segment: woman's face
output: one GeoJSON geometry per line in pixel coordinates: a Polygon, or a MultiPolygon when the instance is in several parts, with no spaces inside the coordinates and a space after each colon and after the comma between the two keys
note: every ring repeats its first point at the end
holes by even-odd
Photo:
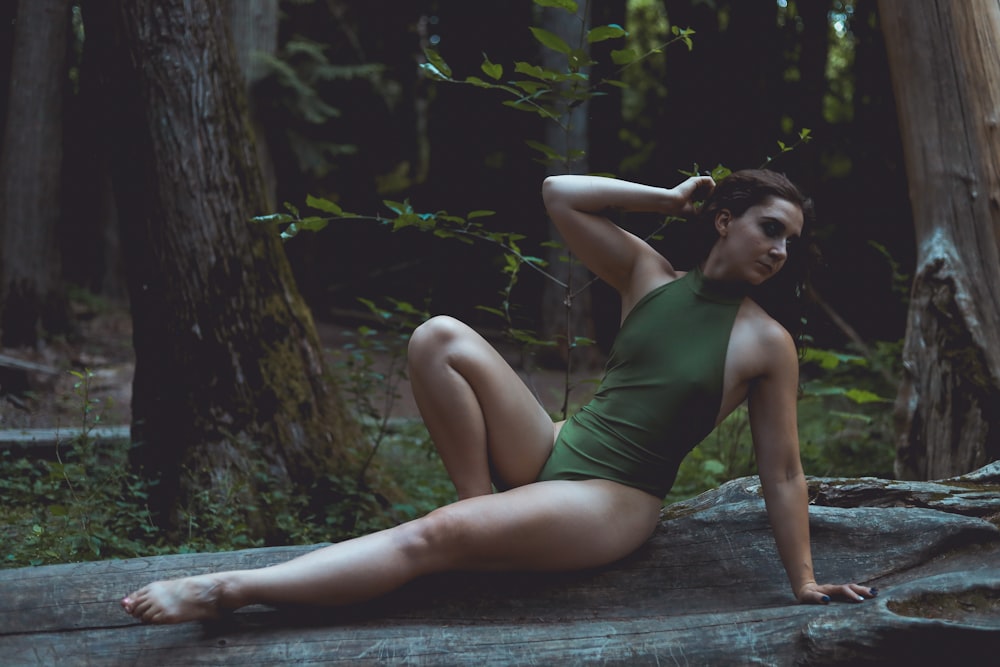
{"type": "Polygon", "coordinates": [[[789,248],[801,235],[804,222],[802,210],[798,205],[783,199],[769,197],[760,203],[747,209],[742,215],[736,217],[727,209],[723,209],[716,214],[716,227],[720,236],[715,249],[721,252],[720,259],[725,272],[731,279],[744,280],[754,285],[761,284],[779,271],[787,260],[789,248]]]}

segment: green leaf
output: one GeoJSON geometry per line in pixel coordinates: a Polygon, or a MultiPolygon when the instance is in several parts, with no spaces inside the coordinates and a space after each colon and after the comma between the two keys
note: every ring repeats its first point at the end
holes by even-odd
{"type": "Polygon", "coordinates": [[[420,216],[412,212],[400,214],[393,223],[393,232],[403,228],[413,226],[420,226],[421,220],[420,216]]]}
{"type": "Polygon", "coordinates": [[[533,140],[527,140],[526,144],[533,149],[542,153],[548,159],[554,161],[559,161],[563,159],[563,156],[559,154],[546,144],[533,140]]]}
{"type": "Polygon", "coordinates": [[[702,464],[702,468],[707,474],[715,476],[723,475],[726,471],[725,465],[716,459],[707,459],[702,464]]]}
{"type": "Polygon", "coordinates": [[[560,74],[523,61],[519,61],[515,63],[515,71],[545,81],[552,81],[560,79],[560,74]]]}
{"type": "Polygon", "coordinates": [[[306,204],[311,208],[338,216],[342,216],[343,212],[342,210],[336,203],[324,198],[315,197],[311,195],[307,195],[306,204]]]}
{"type": "Polygon", "coordinates": [[[730,169],[726,167],[719,163],[716,167],[711,170],[711,175],[714,181],[719,181],[729,176],[732,173],[730,169]]]}
{"type": "Polygon", "coordinates": [[[622,27],[616,24],[610,24],[608,25],[595,27],[588,32],[587,39],[589,43],[594,43],[627,36],[629,34],[622,27]]]}
{"type": "Polygon", "coordinates": [[[859,404],[865,404],[875,402],[882,402],[889,403],[893,402],[892,399],[885,398],[867,390],[855,389],[850,389],[845,392],[846,397],[859,404]]]}
{"type": "Polygon", "coordinates": [[[469,213],[468,212],[467,219],[472,220],[477,218],[493,216],[497,213],[492,210],[476,210],[469,213]]]}
{"type": "Polygon", "coordinates": [[[690,35],[695,34],[695,30],[688,28],[680,28],[676,25],[671,27],[671,32],[682,40],[687,47],[689,51],[693,50],[693,41],[690,37],[690,35]]]}
{"type": "Polygon", "coordinates": [[[547,119],[555,117],[555,114],[543,108],[539,108],[536,106],[523,104],[519,101],[506,100],[502,102],[503,105],[511,108],[536,114],[547,119]]]}
{"type": "Polygon", "coordinates": [[[572,49],[564,40],[555,34],[541,28],[534,27],[530,27],[531,32],[538,41],[546,47],[563,54],[569,54],[572,49]]]}
{"type": "Polygon", "coordinates": [[[532,96],[536,95],[540,91],[546,92],[551,89],[547,84],[535,81],[521,80],[517,81],[512,81],[513,85],[525,92],[527,95],[532,96]]]}
{"type": "Polygon", "coordinates": [[[633,48],[627,48],[629,49],[617,50],[613,50],[611,54],[612,62],[617,65],[627,65],[640,59],[642,57],[637,50],[633,48]]]}
{"type": "Polygon", "coordinates": [[[298,221],[298,226],[301,230],[314,231],[319,231],[325,228],[328,224],[328,219],[317,216],[310,216],[298,221]]]}
{"type": "Polygon", "coordinates": [[[526,263],[533,265],[543,267],[549,263],[544,259],[532,256],[524,256],[523,259],[526,263]]]}
{"type": "Polygon", "coordinates": [[[574,14],[578,12],[578,3],[574,0],[534,0],[535,4],[541,7],[545,7],[562,9],[574,14]]]}
{"type": "Polygon", "coordinates": [[[431,66],[432,70],[439,78],[450,79],[452,74],[452,70],[436,50],[429,48],[424,48],[424,54],[429,63],[420,64],[427,69],[427,64],[431,66]]]}
{"type": "Polygon", "coordinates": [[[481,88],[493,88],[495,84],[492,84],[478,77],[474,76],[468,76],[465,80],[465,82],[481,88]]]}
{"type": "Polygon", "coordinates": [[[383,200],[383,204],[392,211],[398,215],[400,215],[406,212],[413,212],[408,203],[409,202],[402,203],[390,200],[383,200]]]}
{"type": "Polygon", "coordinates": [[[272,223],[283,224],[289,223],[295,220],[293,216],[286,214],[276,213],[267,215],[257,216],[250,219],[254,222],[268,224],[272,223]]]}
{"type": "Polygon", "coordinates": [[[826,370],[831,370],[837,367],[842,363],[846,363],[865,364],[864,358],[857,355],[836,352],[828,350],[813,348],[807,348],[803,356],[803,361],[817,363],[822,368],[826,370]]]}
{"type": "Polygon", "coordinates": [[[495,80],[499,80],[503,74],[503,66],[501,65],[492,63],[484,52],[484,60],[481,66],[481,70],[488,76],[495,80]]]}
{"type": "Polygon", "coordinates": [[[419,63],[419,69],[428,74],[433,79],[443,81],[447,81],[452,80],[431,63],[419,63]]]}

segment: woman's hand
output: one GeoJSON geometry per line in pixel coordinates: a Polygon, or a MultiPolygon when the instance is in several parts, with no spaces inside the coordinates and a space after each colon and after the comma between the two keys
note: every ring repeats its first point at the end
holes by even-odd
{"type": "Polygon", "coordinates": [[[796,596],[800,603],[827,604],[833,599],[838,599],[859,602],[877,595],[879,589],[855,584],[833,585],[829,584],[821,585],[810,581],[799,589],[796,596]]]}
{"type": "Polygon", "coordinates": [[[666,213],[679,216],[689,216],[695,213],[695,203],[704,200],[711,194],[715,187],[715,181],[709,176],[694,176],[687,179],[668,191],[673,201],[672,209],[666,213]]]}

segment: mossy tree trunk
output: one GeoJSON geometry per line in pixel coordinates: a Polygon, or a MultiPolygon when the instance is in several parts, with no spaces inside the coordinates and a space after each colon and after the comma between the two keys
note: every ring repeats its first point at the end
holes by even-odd
{"type": "Polygon", "coordinates": [[[61,280],[55,233],[60,214],[60,182],[62,159],[62,117],[68,77],[66,53],[71,17],[70,0],[21,0],[17,5],[5,126],[3,131],[0,160],[0,326],[4,347],[37,347],[44,332],[63,333],[69,328],[69,313],[61,280]]]}
{"type": "Polygon", "coordinates": [[[904,376],[896,406],[898,432],[896,474],[907,479],[936,479],[970,471],[1000,457],[1000,169],[1000,4],[995,0],[880,0],[879,7],[899,116],[918,248],[904,351],[904,376]]]}
{"type": "Polygon", "coordinates": [[[345,465],[354,427],[337,398],[337,387],[327,373],[311,314],[296,288],[285,256],[274,231],[248,222],[252,216],[268,211],[248,117],[243,81],[230,42],[227,18],[219,0],[192,3],[181,0],[116,0],[87,6],[88,41],[104,50],[109,120],[107,142],[111,145],[133,319],[136,363],[133,391],[134,464],[161,480],[150,503],[167,526],[175,526],[181,509],[205,492],[247,508],[252,531],[264,537],[275,534],[274,511],[251,511],[289,493],[306,492],[327,473],[345,465]]]}

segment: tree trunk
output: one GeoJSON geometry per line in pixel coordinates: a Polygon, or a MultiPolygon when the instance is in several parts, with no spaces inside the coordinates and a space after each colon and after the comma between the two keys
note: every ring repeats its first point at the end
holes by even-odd
{"type": "Polygon", "coordinates": [[[322,352],[311,315],[296,288],[280,243],[271,230],[248,223],[251,217],[267,210],[249,125],[243,84],[229,42],[229,29],[218,1],[191,3],[180,0],[118,0],[113,3],[93,2],[88,22],[89,39],[111,45],[107,65],[115,67],[105,99],[110,101],[114,171],[132,310],[136,361],[133,394],[134,463],[161,481],[151,502],[167,526],[177,525],[177,511],[205,492],[243,508],[255,534],[274,535],[273,512],[252,513],[252,507],[263,507],[264,493],[304,492],[346,460],[345,444],[355,433],[323,364],[322,352]]]}
{"type": "Polygon", "coordinates": [[[6,120],[0,163],[0,229],[3,250],[0,254],[0,327],[4,346],[36,346],[43,331],[58,332],[68,328],[68,312],[58,276],[59,264],[54,235],[60,213],[59,198],[62,155],[62,118],[66,80],[66,48],[70,16],[70,0],[20,0],[16,17],[6,120]]]}
{"type": "Polygon", "coordinates": [[[918,249],[904,351],[904,376],[895,407],[898,431],[896,473],[901,478],[929,479],[966,472],[1000,457],[1000,194],[1000,4],[995,0],[952,2],[948,0],[881,0],[879,5],[901,128],[918,249]]]}
{"type": "Polygon", "coordinates": [[[278,47],[278,0],[225,0],[233,41],[233,45],[239,68],[243,75],[249,100],[250,114],[258,159],[264,183],[268,210],[276,210],[276,172],[267,142],[267,135],[261,120],[254,94],[254,86],[265,72],[258,54],[275,55],[278,47]]]}
{"type": "Polygon", "coordinates": [[[101,117],[100,81],[103,73],[95,56],[100,52],[92,41],[85,44],[77,64],[76,94],[68,95],[64,118],[63,200],[72,210],[72,215],[63,216],[58,231],[63,281],[124,303],[127,292],[109,160],[109,148],[100,133],[101,117]]]}
{"type": "Polygon", "coordinates": [[[810,478],[810,521],[819,574],[824,581],[854,581],[881,589],[875,599],[807,606],[795,602],[777,556],[757,478],[740,478],[686,502],[669,505],[651,538],[633,554],[604,568],[570,573],[453,573],[430,576],[377,600],[350,608],[251,606],[216,623],[187,623],[167,628],[141,628],[117,607],[118,597],[155,579],[271,566],[316,549],[316,545],[55,565],[0,571],[0,651],[9,664],[48,667],[66,655],[87,666],[134,664],[292,665],[323,664],[508,667],[512,665],[546,667],[616,665],[766,665],[770,667],[903,665],[907,667],[992,664],[1000,645],[1000,530],[987,518],[996,511],[1000,467],[995,465],[969,476],[934,482],[903,482],[875,479],[810,478]]]}
{"type": "MultiPolygon", "coordinates": [[[[581,363],[588,364],[595,358],[592,348],[586,346],[574,349],[573,340],[578,337],[594,338],[590,292],[588,286],[591,276],[587,268],[573,258],[562,243],[558,233],[550,222],[549,237],[559,243],[548,250],[548,271],[569,287],[564,287],[547,280],[542,295],[541,326],[543,338],[556,341],[558,355],[546,355],[542,362],[567,364],[581,363]]],[[[545,123],[545,143],[558,153],[568,158],[564,164],[550,166],[547,174],[576,173],[588,173],[588,120],[589,101],[585,100],[576,106],[566,108],[560,119],[562,126],[550,120],[545,123]],[[575,152],[580,152],[580,157],[569,159],[575,152]]],[[[578,14],[574,15],[563,10],[543,9],[541,27],[559,36],[572,46],[581,45],[581,37],[590,26],[589,16],[585,14],[587,3],[581,3],[578,14]]],[[[568,66],[565,55],[542,47],[542,67],[555,70],[566,70],[568,66]]]]}

